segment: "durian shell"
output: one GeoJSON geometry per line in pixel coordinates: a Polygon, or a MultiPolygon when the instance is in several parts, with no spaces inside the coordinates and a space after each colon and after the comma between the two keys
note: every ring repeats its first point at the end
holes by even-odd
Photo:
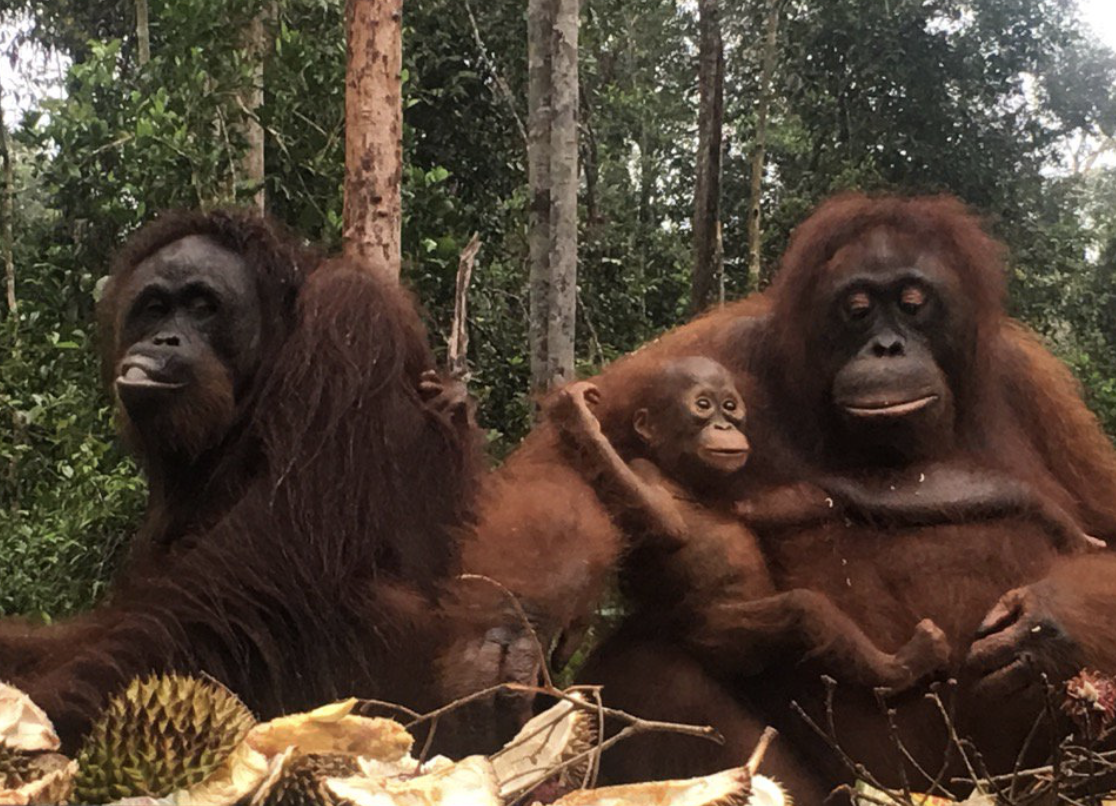
{"type": "Polygon", "coordinates": [[[292,755],[286,761],[280,773],[265,791],[263,787],[251,801],[251,806],[338,806],[343,802],[332,794],[326,783],[327,777],[347,778],[358,774],[361,770],[355,756],[311,754],[307,755],[292,755]]]}
{"type": "Polygon", "coordinates": [[[18,788],[32,780],[36,777],[32,766],[33,755],[10,747],[0,742],[0,791],[18,788]]]}
{"type": "MultiPolygon", "coordinates": [[[[575,757],[584,754],[594,746],[598,737],[598,720],[594,713],[579,708],[571,702],[563,700],[527,722],[517,735],[502,750],[490,757],[500,786],[500,793],[503,798],[532,788],[554,776],[553,769],[575,757]]],[[[578,788],[583,784],[593,757],[586,755],[582,761],[561,770],[556,777],[560,792],[578,788]]]]}
{"type": "Polygon", "coordinates": [[[747,769],[739,768],[699,778],[607,787],[570,793],[554,802],[553,806],[788,806],[789,801],[775,782],[757,775],[754,783],[747,769]]]}
{"type": "Polygon", "coordinates": [[[326,785],[334,796],[355,806],[504,806],[504,801],[499,795],[499,784],[491,763],[484,757],[472,756],[431,773],[408,779],[329,778],[326,785]]]}
{"type": "Polygon", "coordinates": [[[64,756],[54,753],[25,754],[0,745],[0,806],[25,806],[29,804],[55,804],[67,802],[73,789],[73,780],[77,770],[77,764],[64,756]]]}
{"type": "Polygon", "coordinates": [[[108,803],[131,797],[162,797],[202,782],[221,767],[253,727],[254,717],[232,693],[214,683],[176,675],[161,675],[134,680],[124,691],[112,698],[86,738],[78,758],[80,770],[75,785],[76,800],[86,803],[108,803]]]}
{"type": "Polygon", "coordinates": [[[399,775],[411,775],[417,771],[417,762],[408,755],[414,740],[401,725],[389,719],[369,718],[351,714],[357,700],[350,699],[322,707],[310,712],[283,717],[256,726],[216,773],[200,784],[174,793],[170,800],[177,806],[224,806],[251,798],[253,803],[262,800],[277,783],[292,760],[303,755],[346,755],[354,758],[359,765],[362,775],[379,779],[399,775]]]}
{"type": "Polygon", "coordinates": [[[276,719],[259,726],[250,734],[249,741],[253,747],[268,756],[275,755],[292,746],[296,747],[301,754],[342,754],[355,755],[387,762],[398,762],[410,753],[414,738],[397,722],[390,719],[365,717],[351,713],[356,704],[355,698],[322,707],[309,712],[276,719]]]}
{"type": "Polygon", "coordinates": [[[12,749],[29,752],[56,751],[60,746],[60,741],[46,713],[33,702],[28,695],[11,685],[0,682],[0,743],[12,749]]]}

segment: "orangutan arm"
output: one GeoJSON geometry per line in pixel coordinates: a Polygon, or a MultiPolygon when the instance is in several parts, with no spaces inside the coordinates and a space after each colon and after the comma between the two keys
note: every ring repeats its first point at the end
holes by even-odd
{"type": "Polygon", "coordinates": [[[840,477],[825,478],[819,482],[842,506],[849,517],[900,526],[926,526],[1021,516],[1031,517],[1048,529],[1058,548],[1067,553],[1089,552],[1104,548],[1106,543],[1085,534],[1075,519],[1054,501],[1042,495],[1033,486],[997,471],[950,465],[930,467],[905,484],[866,484],[840,477]]]}
{"type": "Polygon", "coordinates": [[[656,467],[651,462],[643,461],[630,465],[620,456],[604,433],[590,406],[599,400],[599,392],[592,383],[576,381],[560,391],[549,413],[550,421],[556,425],[560,433],[577,451],[578,462],[587,477],[599,480],[610,505],[615,507],[623,520],[642,538],[662,539],[677,544],[686,538],[686,526],[679,508],[656,467]]]}
{"type": "Polygon", "coordinates": [[[999,364],[1007,391],[1007,400],[1019,422],[1021,433],[1027,434],[1045,467],[1061,488],[1051,493],[1067,495],[1059,504],[1076,515],[1084,531],[1112,543],[1116,538],[1116,450],[1097,418],[1083,402],[1081,385],[1066,366],[1043,345],[1035,334],[1019,323],[1010,321],[1003,326],[1002,353],[999,364]]]}

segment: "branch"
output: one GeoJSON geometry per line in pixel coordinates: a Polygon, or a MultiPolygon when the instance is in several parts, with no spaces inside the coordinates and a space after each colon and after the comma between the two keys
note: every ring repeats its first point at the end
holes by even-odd
{"type": "Polygon", "coordinates": [[[492,74],[498,93],[506,103],[515,122],[523,143],[528,143],[528,136],[526,128],[518,113],[514,95],[489,55],[480,33],[478,25],[469,0],[465,0],[464,5],[472,26],[474,37],[481,59],[492,74]]]}
{"type": "Polygon", "coordinates": [[[453,318],[447,348],[447,363],[449,372],[452,377],[465,381],[468,375],[467,354],[469,337],[468,332],[467,312],[468,292],[472,278],[476,255],[481,247],[479,233],[475,233],[461,252],[456,279],[453,318]]]}

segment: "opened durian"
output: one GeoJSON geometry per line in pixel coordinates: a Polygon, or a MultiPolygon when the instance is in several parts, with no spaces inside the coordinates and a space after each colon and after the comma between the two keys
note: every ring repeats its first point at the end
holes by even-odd
{"type": "Polygon", "coordinates": [[[0,790],[18,789],[34,778],[33,755],[10,747],[4,744],[0,744],[0,790]]]}
{"type": "MultiPolygon", "coordinates": [[[[169,800],[179,806],[227,806],[232,803],[249,802],[254,806],[269,802],[274,788],[288,785],[283,777],[299,757],[320,756],[318,770],[332,779],[344,778],[336,770],[350,768],[350,762],[334,761],[337,757],[345,757],[359,768],[357,775],[378,780],[388,777],[417,774],[419,764],[408,754],[414,740],[399,723],[389,719],[365,717],[352,713],[358,701],[351,699],[323,706],[310,712],[281,717],[255,727],[215,774],[199,785],[175,792],[169,800]],[[326,769],[323,762],[327,757],[332,768],[326,769]]],[[[292,788],[291,796],[308,790],[289,781],[292,788]]],[[[316,767],[299,767],[301,780],[316,767]]]]}
{"type": "Polygon", "coordinates": [[[76,770],[76,764],[53,750],[58,749],[60,742],[48,717],[26,694],[11,685],[0,683],[0,806],[22,806],[26,804],[57,803],[66,801],[72,789],[72,783],[76,770]]]}
{"type": "Polygon", "coordinates": [[[747,768],[738,768],[699,778],[615,786],[574,792],[555,801],[553,806],[659,806],[664,803],[673,806],[789,806],[790,800],[774,780],[761,776],[753,776],[747,768]]]}
{"type": "MultiPolygon", "coordinates": [[[[492,756],[493,767],[500,784],[500,796],[506,798],[515,793],[534,789],[545,780],[554,777],[557,792],[561,793],[582,787],[593,759],[589,752],[598,739],[597,715],[567,700],[563,701],[531,719],[505,747],[492,756]],[[584,756],[579,761],[561,769],[557,776],[551,771],[578,756],[584,756]]],[[[581,696],[575,693],[572,698],[581,700],[581,696]]]]}
{"type": "Polygon", "coordinates": [[[46,713],[32,701],[28,695],[12,685],[0,682],[0,743],[11,749],[28,752],[55,751],[60,748],[60,741],[46,713]]]}
{"type": "Polygon", "coordinates": [[[327,786],[335,797],[353,806],[505,806],[498,793],[499,785],[490,761],[482,756],[470,756],[458,762],[445,765],[432,772],[411,778],[373,779],[359,776],[327,779],[327,786]]]}
{"type": "Polygon", "coordinates": [[[361,770],[356,757],[347,755],[310,754],[306,755],[291,755],[280,773],[263,798],[252,801],[260,806],[334,806],[343,802],[332,794],[326,783],[327,778],[347,778],[358,774],[361,770]]]}
{"type": "Polygon", "coordinates": [[[74,797],[81,803],[108,803],[128,797],[161,797],[201,782],[219,768],[252,728],[255,718],[233,694],[216,683],[171,674],[138,679],[110,701],[85,740],[78,758],[79,768],[74,797]]]}

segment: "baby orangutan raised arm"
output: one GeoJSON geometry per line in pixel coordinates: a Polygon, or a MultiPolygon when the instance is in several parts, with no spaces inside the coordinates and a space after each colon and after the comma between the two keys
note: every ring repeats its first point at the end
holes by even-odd
{"type": "Polygon", "coordinates": [[[626,463],[605,435],[591,408],[599,399],[599,392],[591,383],[574,383],[559,393],[548,415],[577,454],[580,470],[598,481],[600,494],[633,541],[641,577],[633,593],[653,607],[670,607],[685,623],[689,640],[728,673],[756,673],[780,650],[798,650],[822,660],[837,679],[903,690],[946,665],[949,645],[940,630],[928,619],[918,624],[909,642],[893,655],[881,650],[828,597],[806,589],[777,593],[755,535],[732,510],[729,481],[746,463],[749,447],[743,431],[744,404],[726,368],[706,358],[685,358],[668,363],[639,404],[631,426],[646,450],[645,456],[626,463]]]}

